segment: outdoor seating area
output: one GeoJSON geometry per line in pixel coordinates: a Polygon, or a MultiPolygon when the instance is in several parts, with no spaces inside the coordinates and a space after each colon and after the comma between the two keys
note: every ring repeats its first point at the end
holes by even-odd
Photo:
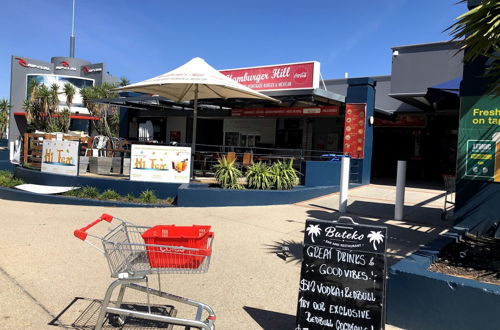
{"type": "MultiPolygon", "coordinates": [[[[93,137],[66,134],[46,133],[25,133],[22,154],[22,166],[37,170],[41,168],[42,158],[42,146],[44,140],[79,141],[79,176],[89,173],[100,175],[129,176],[130,170],[131,144],[139,144],[143,145],[152,143],[145,141],[132,141],[120,138],[110,138],[100,135],[93,137]]],[[[197,144],[194,156],[194,176],[199,177],[213,177],[213,167],[217,164],[219,159],[224,157],[228,160],[234,160],[236,167],[243,171],[249,166],[255,163],[260,162],[270,165],[276,162],[293,162],[293,167],[300,172],[303,161],[336,161],[340,157],[330,151],[320,150],[289,149],[281,148],[263,148],[259,147],[243,148],[220,145],[197,144]]],[[[177,146],[190,146],[190,144],[177,144],[177,146]]]]}

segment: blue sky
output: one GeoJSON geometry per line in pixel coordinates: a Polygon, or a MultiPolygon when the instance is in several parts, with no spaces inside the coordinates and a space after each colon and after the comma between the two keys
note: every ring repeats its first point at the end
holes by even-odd
{"type": "MultiPolygon", "coordinates": [[[[352,77],[391,74],[391,47],[396,46],[448,40],[449,36],[442,31],[451,24],[457,16],[466,11],[465,4],[456,4],[457,0],[323,0],[296,0],[208,1],[187,0],[181,1],[149,0],[76,0],[76,57],[94,62],[105,62],[111,74],[126,77],[134,83],[168,71],[197,56],[201,57],[217,69],[224,69],[315,60],[321,62],[321,72],[324,79],[341,78],[346,71],[352,77]]],[[[67,56],[69,52],[69,37],[71,30],[71,0],[30,0],[26,1],[1,1],[2,27],[0,31],[0,98],[10,98],[10,56],[14,55],[49,61],[52,56],[67,56]]]]}

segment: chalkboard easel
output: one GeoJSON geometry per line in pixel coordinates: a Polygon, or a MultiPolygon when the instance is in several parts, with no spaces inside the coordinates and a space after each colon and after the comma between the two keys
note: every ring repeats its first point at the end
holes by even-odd
{"type": "Polygon", "coordinates": [[[387,228],[379,226],[359,225],[350,218],[349,223],[307,219],[305,229],[303,256],[297,308],[296,330],[316,330],[323,329],[376,330],[385,329],[385,293],[387,228]]]}

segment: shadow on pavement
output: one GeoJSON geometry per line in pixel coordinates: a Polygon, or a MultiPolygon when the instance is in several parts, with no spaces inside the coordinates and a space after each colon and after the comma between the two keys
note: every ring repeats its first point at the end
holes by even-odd
{"type": "Polygon", "coordinates": [[[267,330],[290,329],[294,329],[296,317],[292,315],[276,312],[256,308],[245,306],[243,308],[259,325],[262,329],[267,330]]]}
{"type": "MultiPolygon", "coordinates": [[[[95,328],[100,310],[102,301],[97,299],[79,297],[75,297],[48,325],[70,329],[89,330],[95,328]]],[[[172,325],[162,322],[136,318],[128,316],[125,320],[125,324],[121,325],[117,315],[110,315],[106,318],[103,329],[172,329],[172,325]]],[[[155,305],[151,304],[151,312],[160,315],[175,316],[177,312],[172,305],[155,305]]],[[[148,312],[148,307],[146,304],[122,303],[120,307],[129,310],[144,312],[148,312]]]]}
{"type": "MultiPolygon", "coordinates": [[[[437,210],[437,223],[429,218],[436,209],[429,209],[429,213],[423,212],[417,213],[423,218],[418,222],[397,221],[388,219],[380,218],[374,221],[374,216],[370,213],[369,218],[349,213],[346,214],[340,213],[336,210],[331,208],[310,204],[318,209],[308,210],[307,213],[309,218],[330,221],[336,220],[342,215],[352,217],[354,221],[360,224],[386,226],[388,231],[387,261],[389,267],[434,239],[444,230],[450,227],[450,224],[440,220],[439,214],[440,210],[437,210]],[[324,209],[319,211],[318,207],[324,209]]],[[[285,240],[283,241],[275,241],[271,244],[264,246],[270,254],[275,254],[280,258],[287,262],[301,263],[303,255],[303,241],[285,240]]],[[[391,205],[377,203],[363,202],[356,202],[361,210],[364,208],[373,207],[373,205],[368,206],[367,204],[378,204],[375,206],[383,208],[391,205]]]]}
{"type": "Polygon", "coordinates": [[[298,242],[291,240],[286,240],[278,243],[276,240],[273,244],[265,245],[266,250],[270,253],[274,253],[280,258],[287,262],[295,262],[296,264],[300,264],[302,260],[303,254],[303,247],[302,242],[298,242]]]}

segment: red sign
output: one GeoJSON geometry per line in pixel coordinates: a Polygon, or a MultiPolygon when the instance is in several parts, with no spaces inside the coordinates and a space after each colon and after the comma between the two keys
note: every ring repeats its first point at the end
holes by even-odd
{"type": "Polygon", "coordinates": [[[284,108],[269,108],[247,109],[233,109],[231,112],[232,116],[237,117],[288,117],[321,116],[339,116],[339,106],[328,106],[326,107],[310,107],[306,108],[302,107],[284,108]]]}
{"type": "Polygon", "coordinates": [[[364,149],[366,114],[366,104],[346,104],[345,122],[344,129],[344,140],[343,153],[348,154],[355,159],[364,159],[364,149]]]}
{"type": "Polygon", "coordinates": [[[27,63],[24,59],[16,57],[15,59],[19,61],[18,63],[22,66],[25,67],[27,67],[27,63]]]}
{"type": "Polygon", "coordinates": [[[34,68],[42,70],[50,71],[51,70],[50,68],[46,66],[38,65],[30,63],[29,63],[24,59],[17,57],[15,57],[16,61],[17,59],[19,64],[20,65],[24,67],[34,68]]]}
{"type": "Polygon", "coordinates": [[[297,63],[247,68],[238,69],[222,70],[220,72],[239,83],[255,90],[268,90],[308,89],[319,88],[319,62],[305,62],[303,63],[297,63]]]}
{"type": "Polygon", "coordinates": [[[397,116],[396,121],[387,120],[376,118],[373,126],[382,127],[416,127],[425,128],[427,125],[426,116],[421,114],[401,114],[397,116]]]}
{"type": "Polygon", "coordinates": [[[89,68],[88,66],[84,66],[83,68],[83,72],[86,74],[97,72],[101,72],[102,70],[102,68],[101,67],[89,68]]]}

